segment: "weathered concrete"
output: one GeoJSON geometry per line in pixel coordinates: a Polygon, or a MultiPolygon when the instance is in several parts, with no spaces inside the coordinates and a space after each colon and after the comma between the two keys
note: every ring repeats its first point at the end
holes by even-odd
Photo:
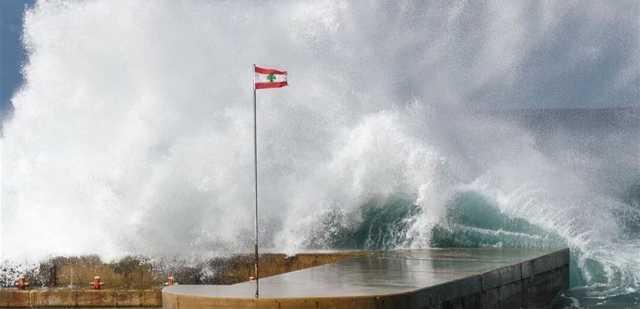
{"type": "Polygon", "coordinates": [[[84,290],[64,288],[48,288],[46,289],[23,290],[13,289],[0,289],[0,308],[23,308],[66,307],[66,308],[75,307],[160,307],[162,303],[161,289],[145,290],[114,290],[110,289],[100,290],[84,290]]]}
{"type": "MultiPolygon", "coordinates": [[[[162,300],[161,288],[167,277],[166,270],[156,269],[143,259],[133,258],[126,258],[114,263],[104,263],[97,257],[89,256],[85,257],[56,258],[42,264],[49,274],[51,288],[38,288],[24,291],[13,288],[0,288],[0,308],[34,307],[160,307],[162,300]],[[91,290],[86,288],[94,275],[100,275],[106,284],[104,290],[91,290]],[[71,284],[76,288],[68,288],[71,284]]],[[[301,253],[294,256],[287,256],[283,254],[262,254],[260,265],[264,277],[335,262],[366,254],[360,251],[330,252],[301,253]]],[[[216,270],[216,276],[213,280],[217,283],[228,284],[246,281],[253,275],[254,264],[253,255],[236,255],[229,257],[213,259],[207,262],[216,270]]],[[[198,273],[202,270],[197,267],[171,269],[180,282],[194,283],[196,278],[190,277],[190,273],[198,273]]]]}
{"type": "Polygon", "coordinates": [[[261,299],[254,299],[255,284],[250,282],[226,286],[182,285],[163,289],[163,307],[169,309],[226,308],[333,308],[338,309],[377,308],[539,308],[547,308],[554,295],[568,287],[569,250],[490,249],[433,249],[429,250],[408,250],[373,253],[334,263],[262,279],[260,283],[261,289],[261,299]]]}

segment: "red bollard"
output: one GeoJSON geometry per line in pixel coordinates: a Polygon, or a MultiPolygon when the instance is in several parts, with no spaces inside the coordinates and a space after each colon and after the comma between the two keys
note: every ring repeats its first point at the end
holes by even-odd
{"type": "Polygon", "coordinates": [[[165,282],[166,287],[167,286],[171,286],[177,284],[177,283],[172,275],[169,275],[167,279],[169,281],[165,282]]]}
{"type": "Polygon", "coordinates": [[[104,283],[103,281],[102,283],[100,276],[94,276],[94,278],[92,282],[90,282],[90,284],[91,288],[97,290],[101,289],[101,288],[104,283]]]}
{"type": "Polygon", "coordinates": [[[30,284],[24,275],[20,275],[18,279],[16,281],[16,287],[21,290],[24,290],[28,288],[30,284]]]}

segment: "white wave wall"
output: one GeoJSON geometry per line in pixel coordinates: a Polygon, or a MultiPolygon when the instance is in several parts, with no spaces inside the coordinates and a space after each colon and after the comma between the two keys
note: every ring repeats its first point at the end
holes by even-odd
{"type": "MultiPolygon", "coordinates": [[[[562,234],[574,245],[591,249],[584,239],[607,243],[622,233],[613,224],[593,232],[592,218],[604,224],[614,219],[596,200],[586,213],[575,196],[590,196],[593,185],[539,152],[532,137],[523,129],[472,115],[475,110],[562,106],[590,107],[639,104],[638,2],[631,1],[600,2],[552,1],[423,2],[419,1],[95,1],[42,1],[26,13],[24,41],[31,55],[24,71],[26,83],[13,99],[14,114],[4,122],[0,253],[7,259],[39,258],[51,255],[98,254],[107,258],[128,254],[204,256],[247,250],[252,242],[253,208],[251,64],[289,69],[290,88],[258,92],[260,196],[264,246],[287,251],[299,250],[318,215],[331,208],[354,209],[371,197],[403,192],[414,194],[425,211],[411,230],[412,247],[429,246],[429,227],[441,220],[444,205],[454,191],[475,188],[496,199],[507,214],[524,217],[562,234]]],[[[629,176],[640,167],[636,156],[627,157],[629,176]]]]}

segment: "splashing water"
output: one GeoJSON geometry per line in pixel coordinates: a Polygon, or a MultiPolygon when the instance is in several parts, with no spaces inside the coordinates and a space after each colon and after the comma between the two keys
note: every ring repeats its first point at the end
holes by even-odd
{"type": "Polygon", "coordinates": [[[640,105],[639,3],[635,2],[471,2],[455,1],[423,3],[419,1],[367,2],[318,1],[269,3],[184,1],[42,1],[26,13],[24,42],[30,53],[23,88],[13,97],[14,114],[4,122],[0,243],[0,259],[33,260],[52,255],[98,254],[107,259],[134,253],[155,256],[210,256],[249,249],[252,241],[252,147],[251,64],[256,63],[287,68],[291,75],[289,89],[258,93],[259,167],[263,245],[288,252],[307,247],[346,247],[379,248],[445,246],[570,246],[574,254],[573,284],[582,288],[567,294],[568,305],[615,302],[621,297],[637,305],[640,285],[640,143],[640,118],[637,109],[606,111],[527,114],[475,111],[563,106],[640,105]]]}

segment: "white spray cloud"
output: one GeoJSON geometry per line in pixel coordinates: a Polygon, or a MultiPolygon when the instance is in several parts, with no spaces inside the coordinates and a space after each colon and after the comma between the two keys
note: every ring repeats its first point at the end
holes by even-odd
{"type": "MultiPolygon", "coordinates": [[[[585,168],[577,172],[567,165],[545,155],[528,132],[497,120],[473,116],[469,110],[551,106],[559,102],[569,105],[638,104],[639,72],[628,67],[638,66],[638,24],[632,20],[639,7],[633,2],[584,3],[570,2],[459,2],[425,3],[417,1],[210,2],[204,1],[43,1],[27,13],[24,41],[30,52],[23,89],[12,99],[16,112],[4,124],[0,253],[6,258],[97,253],[107,258],[130,253],[156,255],[208,255],[247,250],[252,240],[253,207],[251,68],[252,63],[289,69],[290,88],[258,92],[260,191],[266,245],[289,252],[300,248],[317,215],[332,206],[352,211],[370,196],[409,192],[425,212],[410,230],[413,247],[429,245],[429,228],[440,221],[446,203],[454,192],[471,188],[494,198],[507,215],[526,218],[568,238],[577,247],[599,253],[589,241],[601,243],[615,239],[622,233],[614,225],[596,233],[587,222],[596,217],[611,222],[608,197],[590,193],[595,184],[581,180],[585,168]],[[582,201],[593,197],[590,213],[580,217],[582,201]],[[605,29],[616,31],[612,38],[605,29]]],[[[640,166],[627,147],[621,149],[626,182],[640,166]]]]}

